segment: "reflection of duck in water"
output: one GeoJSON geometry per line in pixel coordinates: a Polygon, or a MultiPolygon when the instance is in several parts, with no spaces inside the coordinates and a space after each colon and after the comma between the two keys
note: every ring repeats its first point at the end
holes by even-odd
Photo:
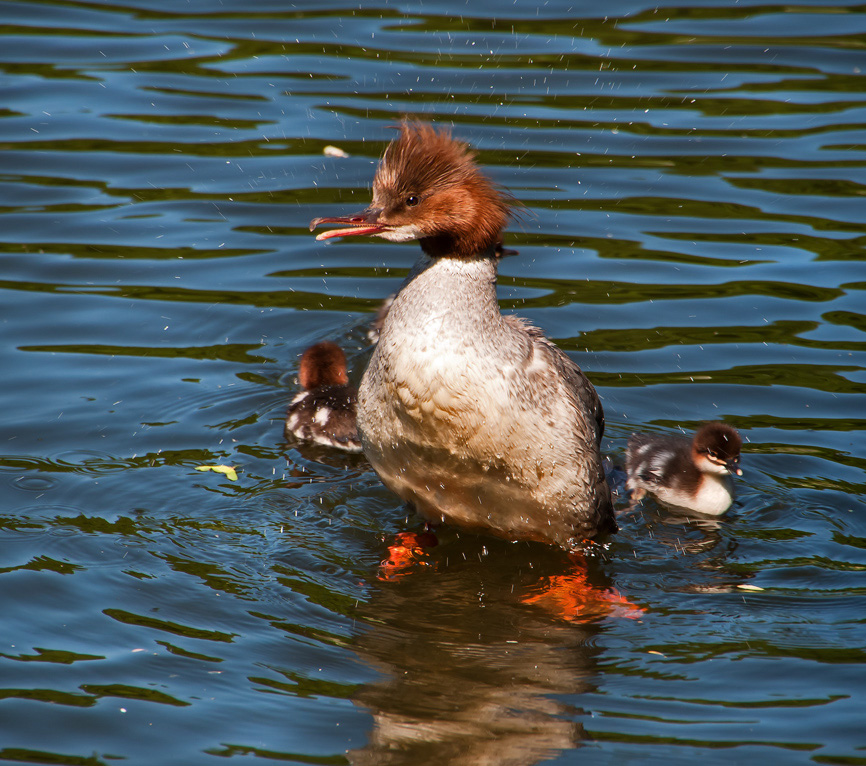
{"type": "Polygon", "coordinates": [[[742,441],[736,430],[724,423],[712,422],[701,427],[692,439],[683,436],[635,434],[629,439],[626,456],[627,484],[632,493],[632,503],[636,504],[649,492],[665,505],[712,515],[719,515],[727,511],[733,501],[733,483],[730,474],[743,475],[739,465],[742,441]]]}
{"type": "Polygon", "coordinates": [[[299,381],[303,390],[293,400],[288,410],[285,428],[285,436],[354,452],[361,452],[361,447],[356,428],[356,390],[348,384],[346,358],[341,348],[332,342],[322,342],[309,347],[302,356],[299,371],[299,381]]]}
{"type": "MultiPolygon", "coordinates": [[[[410,577],[373,584],[357,615],[363,626],[351,644],[363,662],[381,673],[381,678],[358,689],[352,701],[369,709],[374,721],[366,745],[347,754],[353,766],[417,766],[421,764],[447,764],[451,766],[531,766],[579,746],[584,734],[581,724],[584,716],[558,697],[591,691],[602,646],[592,639],[601,632],[598,611],[576,621],[564,622],[537,604],[527,606],[525,597],[570,564],[570,558],[550,549],[485,540],[487,555],[479,555],[481,541],[471,536],[442,535],[449,538],[437,551],[445,566],[416,569],[410,577]]],[[[582,573],[598,592],[608,592],[602,569],[589,561],[582,573]]]]}
{"type": "Polygon", "coordinates": [[[425,124],[404,123],[382,158],[373,183],[373,204],[354,216],[315,219],[310,225],[335,224],[343,227],[320,234],[318,239],[364,234],[398,242],[419,240],[424,254],[393,301],[383,320],[378,342],[358,393],[358,428],[365,454],[385,485],[410,504],[430,523],[444,522],[510,539],[532,539],[572,549],[584,539],[616,530],[610,493],[602,467],[599,446],[604,426],[603,412],[596,391],[577,365],[534,328],[515,317],[501,315],[494,288],[501,237],[511,202],[480,172],[467,146],[425,124]]]}

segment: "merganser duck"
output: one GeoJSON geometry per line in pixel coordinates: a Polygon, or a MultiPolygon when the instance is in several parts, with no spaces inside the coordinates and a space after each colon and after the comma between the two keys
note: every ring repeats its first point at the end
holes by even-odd
{"type": "Polygon", "coordinates": [[[726,512],[733,502],[733,482],[730,474],[743,475],[739,465],[742,440],[735,429],[723,423],[711,422],[702,426],[692,438],[675,435],[632,434],[628,442],[626,456],[627,486],[632,492],[632,503],[636,504],[649,492],[665,505],[712,515],[719,515],[726,512]]]}
{"type": "Polygon", "coordinates": [[[348,382],[347,368],[345,354],[339,346],[331,342],[320,342],[306,349],[302,356],[299,369],[299,382],[303,390],[293,400],[289,407],[285,427],[285,436],[353,452],[361,452],[361,446],[356,427],[356,411],[357,392],[348,382]]]}
{"type": "Polygon", "coordinates": [[[386,149],[374,177],[372,206],[353,216],[313,219],[310,228],[329,223],[344,227],[318,234],[317,240],[365,234],[396,242],[419,240],[423,253],[384,316],[376,348],[358,390],[357,423],[364,453],[384,484],[433,524],[443,522],[513,540],[537,540],[572,550],[587,538],[616,530],[610,490],[605,478],[599,449],[604,427],[603,410],[596,391],[579,367],[536,328],[516,317],[501,315],[495,293],[498,253],[502,253],[501,235],[515,202],[483,176],[468,146],[425,123],[403,122],[399,134],[386,149]]]}

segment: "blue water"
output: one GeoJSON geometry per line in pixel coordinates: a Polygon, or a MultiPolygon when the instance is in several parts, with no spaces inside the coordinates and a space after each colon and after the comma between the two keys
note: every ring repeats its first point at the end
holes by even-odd
{"type": "Polygon", "coordinates": [[[866,478],[866,267],[866,6],[694,2],[690,5],[459,2],[348,4],[270,2],[98,3],[33,0],[0,4],[0,370],[0,503],[0,762],[47,764],[209,765],[230,757],[258,763],[351,764],[719,763],[866,764],[866,478]],[[689,430],[708,418],[737,426],[746,442],[736,505],[717,523],[679,517],[651,503],[620,515],[621,533],[586,568],[586,587],[599,598],[574,609],[534,597],[570,573],[559,552],[442,531],[439,546],[405,576],[388,580],[380,566],[397,534],[421,527],[360,458],[284,442],[281,425],[304,347],[325,338],[341,343],[358,380],[369,355],[365,326],[414,261],[418,247],[361,240],[318,244],[308,230],[309,219],[365,207],[375,162],[404,113],[430,118],[474,145],[490,175],[528,207],[505,241],[521,253],[501,262],[500,304],[539,325],[586,370],[602,397],[609,425],[603,451],[619,463],[630,432],[689,430]],[[237,465],[238,481],[196,467],[237,465]],[[324,156],[330,143],[351,156],[324,156]]]}

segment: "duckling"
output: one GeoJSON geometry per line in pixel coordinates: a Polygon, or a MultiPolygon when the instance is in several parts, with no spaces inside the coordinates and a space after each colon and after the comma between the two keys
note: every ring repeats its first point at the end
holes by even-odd
{"type": "Polygon", "coordinates": [[[730,508],[734,498],[733,482],[730,474],[743,475],[739,465],[742,442],[737,430],[721,422],[711,422],[702,426],[692,438],[675,435],[634,434],[629,438],[626,455],[627,486],[632,492],[632,503],[637,504],[648,492],[666,505],[711,515],[721,515],[730,508]]]}
{"type": "Polygon", "coordinates": [[[361,452],[361,446],[356,427],[356,412],[357,392],[348,382],[346,359],[343,350],[335,343],[324,341],[307,348],[301,358],[299,373],[299,382],[304,390],[296,395],[289,407],[285,427],[286,438],[293,436],[298,439],[353,452],[361,452]]]}

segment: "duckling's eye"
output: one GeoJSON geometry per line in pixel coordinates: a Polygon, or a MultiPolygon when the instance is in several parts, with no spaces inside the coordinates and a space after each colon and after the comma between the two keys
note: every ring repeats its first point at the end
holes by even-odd
{"type": "Polygon", "coordinates": [[[420,202],[420,198],[415,195],[411,195],[406,198],[405,202],[406,206],[411,207],[417,206],[420,202]]]}
{"type": "Polygon", "coordinates": [[[707,450],[706,453],[709,458],[714,459],[718,459],[718,457],[717,453],[713,450],[707,450]]]}

